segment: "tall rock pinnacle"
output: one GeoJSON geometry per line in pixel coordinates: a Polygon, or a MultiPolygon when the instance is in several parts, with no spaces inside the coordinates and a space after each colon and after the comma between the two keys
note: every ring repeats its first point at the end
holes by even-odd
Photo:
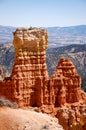
{"type": "Polygon", "coordinates": [[[43,104],[43,95],[44,91],[43,89],[45,78],[48,78],[48,76],[46,64],[46,54],[45,50],[47,49],[48,45],[48,36],[46,31],[42,29],[32,28],[27,29],[23,28],[20,29],[17,29],[14,33],[14,37],[13,44],[15,48],[15,59],[12,73],[11,77],[14,81],[15,79],[15,84],[16,92],[15,90],[16,98],[17,98],[21,99],[20,103],[21,105],[19,106],[21,106],[23,102],[24,107],[25,106],[39,106],[43,104]]]}
{"type": "Polygon", "coordinates": [[[10,78],[2,83],[1,83],[3,87],[1,92],[3,96],[4,95],[8,98],[18,103],[20,107],[25,106],[23,107],[30,106],[41,106],[44,102],[44,97],[45,93],[44,86],[45,79],[48,79],[48,74],[46,64],[46,54],[45,50],[47,49],[48,45],[48,37],[47,33],[44,29],[32,28],[19,28],[13,33],[14,35],[13,43],[15,50],[15,56],[13,68],[12,73],[10,78]],[[7,91],[8,89],[10,89],[8,93],[7,91]],[[5,84],[7,84],[6,86],[5,88],[5,84]],[[2,92],[5,91],[6,88],[6,92],[2,92]],[[9,87],[10,85],[10,88],[9,87]]]}
{"type": "Polygon", "coordinates": [[[86,101],[85,102],[86,97],[85,93],[81,90],[81,78],[77,72],[75,68],[75,67],[71,61],[67,59],[61,58],[59,62],[58,63],[56,70],[56,72],[51,76],[50,81],[50,87],[52,91],[51,90],[51,94],[53,90],[53,98],[52,98],[53,100],[51,102],[53,101],[53,105],[54,104],[57,106],[66,105],[67,103],[71,104],[72,103],[78,102],[79,103],[85,103],[86,101]]]}

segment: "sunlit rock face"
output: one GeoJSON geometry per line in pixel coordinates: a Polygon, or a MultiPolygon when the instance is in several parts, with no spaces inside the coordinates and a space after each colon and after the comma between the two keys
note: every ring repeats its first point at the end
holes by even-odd
{"type": "Polygon", "coordinates": [[[68,107],[60,107],[58,108],[56,117],[59,119],[59,123],[62,124],[63,128],[66,130],[85,130],[86,128],[86,104],[83,104],[81,105],[77,103],[73,104],[75,103],[69,105],[71,106],[68,107]]]}
{"type": "Polygon", "coordinates": [[[23,103],[24,106],[41,106],[44,102],[44,95],[45,91],[44,86],[45,79],[49,78],[48,77],[47,69],[46,64],[46,54],[45,50],[47,49],[48,45],[48,36],[46,31],[42,29],[34,28],[24,29],[26,28],[20,28],[22,29],[17,29],[15,33],[14,31],[14,37],[13,44],[15,48],[15,59],[12,73],[11,77],[14,81],[15,79],[15,89],[16,87],[15,97],[20,100],[21,98],[20,105],[21,107],[23,103]]]}
{"type": "Polygon", "coordinates": [[[15,54],[14,63],[11,75],[10,77],[6,77],[3,81],[4,82],[0,82],[0,91],[1,95],[3,95],[7,98],[17,102],[18,103],[20,107],[37,106],[39,107],[45,105],[52,105],[53,107],[57,107],[66,106],[69,104],[77,102],[81,104],[82,104],[86,102],[86,97],[85,93],[81,90],[81,78],[78,74],[75,68],[75,67],[71,61],[67,59],[61,58],[56,68],[56,72],[49,78],[48,75],[46,63],[46,50],[48,46],[48,35],[46,31],[46,30],[38,28],[18,28],[13,34],[14,36],[13,43],[15,50],[15,54]]]}
{"type": "Polygon", "coordinates": [[[10,79],[5,82],[5,80],[2,86],[4,86],[2,91],[4,90],[4,92],[6,88],[9,89],[9,85],[10,87],[11,93],[6,91],[6,92],[2,94],[4,95],[8,98],[15,101],[19,104],[20,107],[25,106],[42,106],[40,105],[44,104],[45,94],[44,94],[47,88],[44,85],[45,79],[48,79],[48,76],[46,64],[46,54],[45,50],[47,49],[48,45],[48,37],[47,33],[44,29],[32,28],[19,28],[13,33],[14,35],[13,43],[15,50],[15,56],[13,68],[12,73],[10,79]],[[5,84],[7,84],[7,88],[6,86],[5,88],[5,84]]]}
{"type": "Polygon", "coordinates": [[[81,78],[77,72],[76,68],[75,67],[71,61],[69,59],[61,58],[58,63],[56,69],[55,73],[51,76],[49,80],[48,87],[50,91],[49,92],[49,100],[50,108],[49,105],[47,106],[43,109],[41,108],[45,112],[57,117],[59,119],[59,123],[62,125],[65,130],[72,130],[76,129],[78,130],[82,130],[86,129],[86,93],[84,93],[81,89],[81,78]]]}
{"type": "Polygon", "coordinates": [[[24,51],[28,52],[29,55],[29,52],[37,52],[35,53],[40,52],[42,52],[46,50],[48,46],[48,37],[47,33],[44,29],[34,28],[18,28],[14,33],[14,37],[13,44],[15,48],[16,52],[16,55],[18,52],[18,56],[22,54],[20,52],[24,51]]]}
{"type": "Polygon", "coordinates": [[[19,105],[19,107],[39,107],[40,111],[50,114],[57,117],[58,118],[60,123],[64,128],[66,130],[75,130],[73,129],[85,130],[86,128],[86,95],[81,89],[81,78],[77,72],[75,67],[71,61],[67,59],[63,58],[60,59],[56,68],[56,70],[54,74],[50,77],[48,75],[46,63],[46,50],[48,46],[48,36],[47,32],[43,29],[37,28],[18,28],[13,34],[14,36],[13,43],[15,50],[15,54],[14,63],[11,75],[10,77],[6,77],[3,81],[0,81],[0,96],[4,96],[6,98],[11,100],[19,105]]]}
{"type": "Polygon", "coordinates": [[[71,61],[67,59],[61,58],[59,62],[58,63],[56,70],[56,72],[51,76],[50,80],[50,84],[51,94],[53,97],[53,99],[51,96],[51,103],[54,104],[56,105],[54,106],[63,106],[68,104],[66,103],[73,103],[77,102],[81,104],[85,103],[86,101],[85,102],[86,97],[85,93],[81,90],[81,78],[77,72],[75,67],[71,61]]]}

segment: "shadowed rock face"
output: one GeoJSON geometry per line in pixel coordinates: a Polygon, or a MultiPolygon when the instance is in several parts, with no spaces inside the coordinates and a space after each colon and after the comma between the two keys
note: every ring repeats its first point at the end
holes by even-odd
{"type": "MultiPolygon", "coordinates": [[[[13,68],[11,76],[4,79],[3,82],[0,82],[0,94],[1,96],[5,96],[6,98],[16,102],[19,106],[20,107],[27,107],[31,106],[34,107],[39,107],[42,112],[48,113],[59,118],[60,124],[64,124],[64,122],[66,123],[63,127],[67,130],[68,125],[72,125],[71,129],[75,129],[76,125],[74,125],[74,120],[72,124],[71,123],[71,121],[69,121],[69,117],[70,117],[76,120],[76,124],[80,125],[81,128],[85,128],[86,122],[85,124],[86,115],[83,120],[83,116],[82,116],[85,112],[84,106],[86,103],[86,95],[81,89],[81,79],[76,70],[75,67],[71,61],[67,59],[61,58],[57,66],[56,71],[53,75],[49,78],[46,65],[46,52],[45,52],[48,46],[48,36],[46,31],[42,29],[34,28],[28,28],[30,29],[22,28],[18,28],[14,33],[14,38],[13,43],[15,50],[15,56],[13,68]],[[66,117],[64,116],[65,112],[64,111],[66,111],[66,117]],[[72,111],[71,113],[71,111],[74,107],[74,112],[72,111]],[[78,115],[76,111],[78,111],[80,115],[78,115]],[[65,105],[65,108],[62,112],[62,108],[64,108],[65,105]],[[76,119],[79,118],[79,121],[76,119]],[[81,125],[81,121],[83,122],[81,125]],[[59,115],[60,112],[60,117],[59,115]]],[[[78,125],[77,128],[79,127],[78,125]]]]}

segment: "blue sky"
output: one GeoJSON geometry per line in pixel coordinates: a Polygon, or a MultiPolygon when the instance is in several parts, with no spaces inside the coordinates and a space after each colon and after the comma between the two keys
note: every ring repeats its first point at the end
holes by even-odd
{"type": "Polygon", "coordinates": [[[0,25],[14,26],[17,27],[27,27],[32,26],[43,27],[60,26],[66,26],[81,25],[86,24],[86,0],[0,0],[0,25]]]}

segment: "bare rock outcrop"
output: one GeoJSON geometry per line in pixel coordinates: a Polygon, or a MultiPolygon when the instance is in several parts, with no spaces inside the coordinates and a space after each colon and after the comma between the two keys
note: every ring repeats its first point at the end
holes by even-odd
{"type": "Polygon", "coordinates": [[[82,104],[86,103],[86,95],[81,89],[81,78],[77,72],[75,68],[75,67],[71,61],[67,59],[61,58],[59,62],[58,63],[56,70],[56,72],[51,76],[50,81],[50,93],[51,91],[50,98],[51,96],[50,100],[52,104],[55,104],[55,106],[62,106],[73,103],[77,102],[81,104],[82,104]]]}
{"type": "Polygon", "coordinates": [[[14,63],[11,76],[10,77],[6,77],[3,81],[4,82],[0,81],[0,96],[4,96],[6,98],[11,100],[12,101],[17,103],[21,108],[24,107],[38,107],[41,111],[51,115],[54,116],[58,117],[60,124],[63,125],[64,129],[67,130],[72,130],[76,129],[83,130],[86,128],[86,95],[81,89],[81,78],[77,72],[75,67],[71,61],[67,59],[61,58],[57,66],[56,71],[50,78],[48,75],[46,63],[46,50],[48,46],[48,37],[47,33],[44,29],[32,28],[18,28],[14,33],[14,38],[13,43],[15,50],[15,56],[14,63]]]}
{"type": "MultiPolygon", "coordinates": [[[[59,123],[62,125],[65,130],[75,130],[73,129],[84,130],[86,127],[86,95],[81,89],[81,78],[77,72],[75,67],[71,61],[67,59],[63,58],[61,58],[57,65],[55,73],[51,76],[49,81],[50,89],[50,103],[51,105],[54,104],[54,108],[52,108],[52,111],[47,111],[49,112],[53,115],[57,117],[59,119],[59,123]]],[[[46,113],[46,108],[45,111],[46,113]]]]}
{"type": "Polygon", "coordinates": [[[50,106],[45,106],[41,107],[41,109],[42,111],[57,117],[59,121],[59,122],[63,127],[66,130],[72,130],[76,129],[81,130],[85,130],[86,126],[86,95],[81,88],[81,78],[77,72],[75,67],[71,61],[67,59],[63,58],[61,58],[57,65],[55,73],[50,77],[48,85],[49,85],[50,98],[49,99],[50,106]]]}
{"type": "Polygon", "coordinates": [[[17,29],[15,33],[14,31],[14,37],[13,44],[15,48],[15,59],[12,73],[11,78],[15,83],[15,98],[19,100],[21,98],[20,105],[21,107],[23,102],[23,106],[41,106],[44,102],[44,83],[46,78],[47,80],[48,76],[46,64],[46,55],[45,50],[47,49],[48,45],[48,39],[47,32],[44,30],[43,29],[31,28],[27,29],[23,28],[21,29],[17,29]]]}
{"type": "Polygon", "coordinates": [[[47,69],[46,64],[46,54],[45,50],[47,49],[48,45],[48,37],[47,33],[44,29],[32,28],[18,28],[14,33],[14,38],[13,43],[15,50],[15,56],[13,68],[12,72],[11,77],[5,79],[3,83],[1,83],[2,88],[3,88],[1,93],[7,97],[7,98],[17,102],[18,103],[20,107],[35,106],[40,106],[45,102],[44,98],[45,94],[44,94],[46,89],[44,86],[45,79],[49,78],[48,77],[47,69]],[[9,86],[10,88],[8,94],[5,86],[6,84],[8,90],[9,86]]]}
{"type": "Polygon", "coordinates": [[[63,128],[66,130],[85,130],[86,128],[86,104],[82,105],[80,105],[76,103],[71,105],[70,105],[69,109],[68,107],[64,107],[58,108],[57,115],[56,117],[59,119],[59,123],[62,124],[63,128]]]}

